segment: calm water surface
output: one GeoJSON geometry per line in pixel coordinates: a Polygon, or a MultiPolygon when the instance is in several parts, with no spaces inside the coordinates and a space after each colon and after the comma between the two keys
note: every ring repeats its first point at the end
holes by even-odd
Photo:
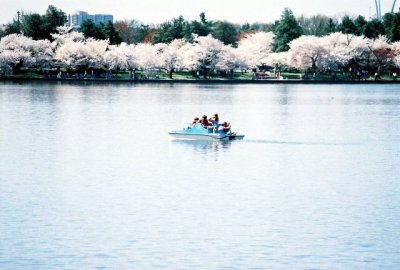
{"type": "Polygon", "coordinates": [[[400,269],[400,91],[398,85],[199,85],[173,84],[136,85],[22,84],[0,83],[0,269],[282,269],[400,269]],[[168,131],[181,128],[195,116],[209,115],[219,112],[222,120],[230,121],[234,129],[246,135],[245,140],[224,143],[172,141],[167,136],[168,131]]]}

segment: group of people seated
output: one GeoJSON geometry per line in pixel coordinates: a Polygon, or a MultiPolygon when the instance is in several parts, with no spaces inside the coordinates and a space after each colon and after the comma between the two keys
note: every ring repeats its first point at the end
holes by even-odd
{"type": "Polygon", "coordinates": [[[206,115],[203,115],[200,119],[199,117],[195,117],[192,123],[192,125],[193,127],[197,125],[197,124],[201,124],[203,127],[211,130],[215,132],[218,131],[222,131],[226,132],[230,131],[231,127],[230,123],[226,122],[223,122],[221,125],[219,122],[219,117],[217,113],[215,113],[212,117],[208,119],[206,115]]]}

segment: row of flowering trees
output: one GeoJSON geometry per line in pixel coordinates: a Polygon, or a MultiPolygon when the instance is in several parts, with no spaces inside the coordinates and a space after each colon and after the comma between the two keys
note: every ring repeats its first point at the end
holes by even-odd
{"type": "Polygon", "coordinates": [[[302,36],[289,43],[290,51],[275,53],[272,49],[275,37],[272,32],[259,32],[248,35],[238,43],[237,47],[226,45],[211,36],[194,36],[194,42],[190,43],[182,39],[177,39],[168,44],[160,43],[153,45],[145,43],[128,45],[123,43],[119,45],[110,45],[108,40],[85,39],[81,33],[75,32],[67,27],[59,27],[58,34],[53,35],[54,41],[42,40],[36,40],[17,34],[8,35],[0,40],[0,72],[4,74],[13,74],[23,67],[40,69],[46,71],[54,68],[70,72],[100,74],[120,70],[128,71],[133,79],[137,70],[141,70],[145,73],[154,70],[164,69],[172,79],[173,72],[178,70],[199,71],[206,78],[210,72],[219,71],[232,75],[234,70],[257,70],[265,68],[294,69],[302,71],[322,72],[343,70],[380,72],[400,66],[400,42],[389,43],[383,35],[375,40],[349,34],[335,33],[324,37],[308,36],[302,36]]]}

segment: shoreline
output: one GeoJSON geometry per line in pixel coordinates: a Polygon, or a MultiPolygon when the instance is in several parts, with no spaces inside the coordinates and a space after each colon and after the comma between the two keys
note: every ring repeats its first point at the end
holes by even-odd
{"type": "Polygon", "coordinates": [[[192,84],[396,84],[400,83],[400,80],[363,80],[365,81],[351,80],[347,81],[341,80],[310,80],[288,79],[283,79],[249,80],[216,80],[212,79],[206,80],[202,79],[202,80],[173,80],[154,79],[142,80],[120,79],[80,79],[70,78],[66,79],[52,78],[23,78],[0,77],[0,82],[60,82],[99,83],[114,83],[121,84],[119,83],[132,84],[149,84],[147,83],[156,84],[160,83],[163,84],[172,84],[176,83],[183,84],[181,83],[192,84]]]}

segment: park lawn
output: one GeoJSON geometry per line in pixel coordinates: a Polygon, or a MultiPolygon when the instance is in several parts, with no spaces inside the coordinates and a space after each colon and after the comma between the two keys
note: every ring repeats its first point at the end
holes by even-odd
{"type": "MultiPolygon", "coordinates": [[[[281,75],[282,79],[287,80],[301,80],[304,75],[307,77],[307,80],[324,80],[328,81],[333,79],[332,73],[319,73],[315,75],[310,73],[290,72],[282,72],[281,75]]],[[[137,78],[141,81],[147,75],[146,79],[155,80],[171,80],[167,71],[163,70],[153,70],[148,72],[138,71],[135,73],[137,78]]],[[[42,70],[24,68],[14,75],[2,76],[4,77],[13,78],[36,79],[40,78],[45,79],[46,77],[42,70]]],[[[177,71],[172,73],[172,81],[177,80],[195,80],[191,71],[177,71]]],[[[235,71],[232,80],[253,80],[253,72],[249,71],[246,72],[242,71],[235,71]]],[[[225,80],[229,80],[232,78],[225,77],[218,73],[210,73],[207,80],[216,81],[225,80]]],[[[353,81],[358,79],[351,78],[349,74],[341,72],[336,72],[337,80],[344,81],[353,81]]],[[[129,80],[129,73],[126,71],[113,72],[114,79],[129,80]]],[[[386,72],[381,75],[381,81],[393,81],[392,73],[386,72]]],[[[53,80],[55,77],[56,69],[50,70],[53,80]]],[[[364,80],[375,80],[374,76],[370,76],[364,80]]],[[[201,74],[198,80],[205,80],[201,74]]],[[[100,78],[104,79],[105,75],[100,78]]]]}
{"type": "Polygon", "coordinates": [[[12,77],[17,78],[44,78],[44,75],[41,73],[39,73],[35,71],[25,71],[27,72],[20,73],[13,75],[12,76],[12,77]]]}

